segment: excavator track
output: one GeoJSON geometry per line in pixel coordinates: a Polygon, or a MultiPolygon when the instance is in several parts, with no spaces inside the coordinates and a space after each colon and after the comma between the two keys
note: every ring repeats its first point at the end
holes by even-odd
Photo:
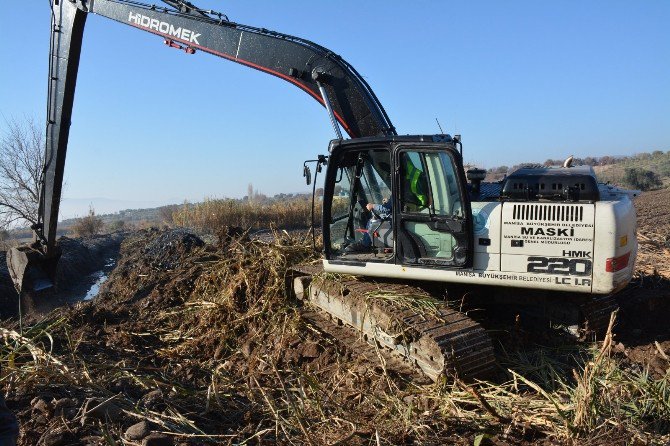
{"type": "Polygon", "coordinates": [[[393,373],[419,384],[426,384],[432,381],[428,377],[410,363],[388,349],[380,348],[364,340],[358,332],[322,311],[306,304],[301,310],[300,314],[305,323],[313,329],[324,335],[329,336],[335,340],[348,352],[354,356],[362,359],[373,365],[377,365],[387,373],[393,373]]]}
{"type": "Polygon", "coordinates": [[[464,380],[487,379],[495,372],[496,364],[493,347],[490,338],[481,326],[464,314],[450,308],[445,303],[434,298],[423,289],[403,284],[363,280],[350,278],[304,275],[295,277],[293,287],[296,297],[329,316],[335,324],[348,326],[357,330],[360,338],[379,349],[392,354],[419,369],[432,380],[437,381],[441,377],[454,375],[464,380]]]}

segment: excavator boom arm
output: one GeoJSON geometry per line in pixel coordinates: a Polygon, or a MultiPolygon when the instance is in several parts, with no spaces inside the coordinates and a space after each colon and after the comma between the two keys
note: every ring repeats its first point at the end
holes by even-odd
{"type": "Polygon", "coordinates": [[[352,66],[330,50],[304,39],[232,22],[221,14],[201,10],[186,1],[166,0],[164,6],[147,5],[127,0],[53,0],[52,34],[50,53],[48,115],[45,171],[41,197],[39,222],[35,229],[47,257],[54,252],[58,214],[70,123],[81,48],[87,14],[93,13],[163,37],[168,44],[192,52],[200,50],[279,77],[300,88],[326,107],[331,106],[333,116],[351,137],[394,135],[395,131],[385,111],[367,83],[352,66]]]}
{"type": "Polygon", "coordinates": [[[86,19],[90,12],[163,37],[168,45],[186,50],[188,54],[200,50],[276,76],[300,88],[326,107],[334,120],[353,138],[369,136],[388,136],[397,134],[383,107],[367,83],[352,66],[330,50],[305,39],[236,23],[229,21],[225,15],[200,9],[188,2],[179,0],[164,0],[164,6],[148,5],[129,0],[51,0],[52,22],[50,53],[45,162],[40,199],[38,222],[34,227],[37,241],[31,246],[18,249],[8,256],[11,273],[17,288],[23,289],[26,276],[40,277],[43,285],[45,276],[53,276],[59,253],[56,244],[56,233],[67,146],[81,49],[86,19]],[[32,264],[38,264],[37,257],[50,265],[47,273],[36,271],[25,274],[32,264]]]}

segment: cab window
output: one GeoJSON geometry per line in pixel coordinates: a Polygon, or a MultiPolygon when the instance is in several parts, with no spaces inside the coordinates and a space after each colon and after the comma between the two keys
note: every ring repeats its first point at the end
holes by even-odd
{"type": "Polygon", "coordinates": [[[462,249],[462,237],[460,231],[454,232],[453,228],[461,225],[448,225],[447,220],[462,220],[464,213],[458,179],[454,166],[454,162],[447,152],[434,150],[403,150],[398,158],[400,177],[398,182],[402,217],[399,228],[402,245],[401,256],[403,263],[429,264],[438,261],[440,265],[459,264],[463,261],[458,254],[462,249]]]}
{"type": "Polygon", "coordinates": [[[330,251],[344,260],[373,261],[385,261],[392,257],[393,242],[391,221],[382,221],[372,226],[371,221],[375,216],[366,209],[367,203],[376,204],[387,203],[391,198],[391,157],[388,149],[372,149],[348,152],[338,161],[330,217],[330,251]],[[353,250],[346,247],[356,245],[359,249],[353,250]]]}

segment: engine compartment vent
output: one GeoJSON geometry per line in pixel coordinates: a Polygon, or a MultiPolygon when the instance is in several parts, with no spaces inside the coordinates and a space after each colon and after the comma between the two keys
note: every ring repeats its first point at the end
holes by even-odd
{"type": "Polygon", "coordinates": [[[578,222],[582,222],[584,217],[584,208],[580,205],[541,204],[514,204],[513,209],[512,216],[514,220],[533,221],[578,222]]]}
{"type": "Polygon", "coordinates": [[[597,182],[593,169],[588,165],[568,168],[542,167],[520,168],[508,176],[504,181],[501,196],[507,199],[529,201],[587,201],[591,202],[600,200],[597,182]]]}

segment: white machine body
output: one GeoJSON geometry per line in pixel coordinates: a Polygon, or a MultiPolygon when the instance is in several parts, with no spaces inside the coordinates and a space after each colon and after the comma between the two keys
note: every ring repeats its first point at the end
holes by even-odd
{"type": "Polygon", "coordinates": [[[636,214],[631,198],[640,192],[623,190],[607,185],[600,185],[600,200],[593,202],[507,201],[473,201],[471,205],[473,217],[474,247],[473,267],[468,269],[453,269],[368,262],[363,265],[345,265],[324,260],[324,268],[327,272],[354,274],[389,278],[412,279],[481,285],[488,285],[600,294],[614,293],[625,286],[632,278],[637,249],[636,230],[636,214]]]}

